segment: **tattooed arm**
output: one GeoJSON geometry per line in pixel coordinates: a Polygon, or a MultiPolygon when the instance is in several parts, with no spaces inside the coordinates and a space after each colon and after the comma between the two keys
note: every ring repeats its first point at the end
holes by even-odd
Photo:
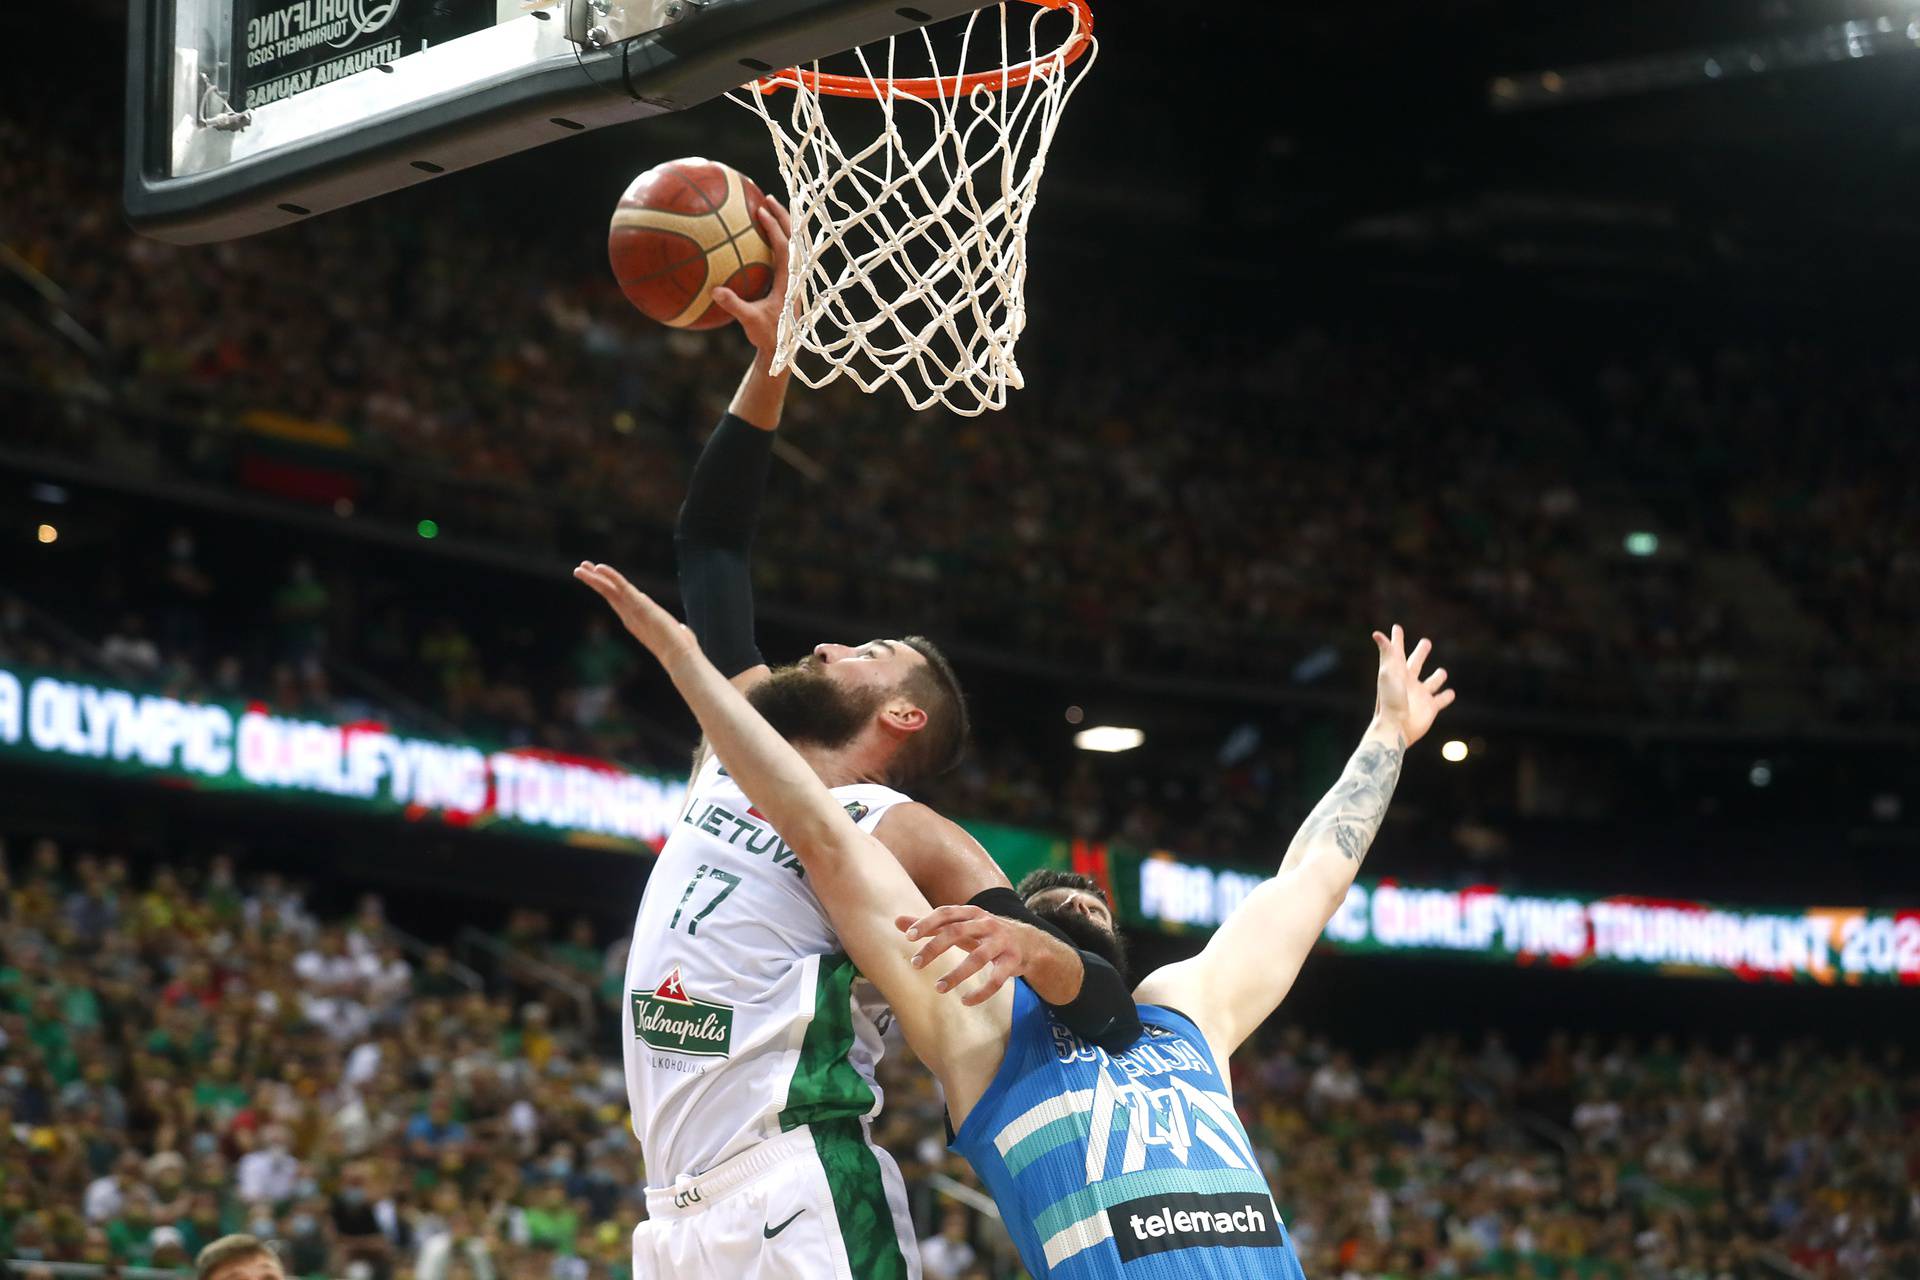
{"type": "Polygon", "coordinates": [[[1256,888],[1225,920],[1199,956],[1156,970],[1136,989],[1136,1000],[1175,1008],[1197,1022],[1222,1063],[1283,1001],[1315,941],[1345,897],[1377,833],[1398,780],[1406,749],[1427,732],[1437,714],[1454,700],[1443,668],[1422,680],[1421,671],[1432,646],[1423,639],[1409,657],[1400,627],[1393,627],[1391,637],[1373,634],[1381,656],[1375,717],[1338,781],[1309,815],[1290,844],[1277,874],[1256,888]]]}

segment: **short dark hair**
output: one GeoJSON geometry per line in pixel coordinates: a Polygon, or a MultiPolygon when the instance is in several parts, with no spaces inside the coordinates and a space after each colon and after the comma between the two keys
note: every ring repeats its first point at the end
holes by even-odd
{"type": "Polygon", "coordinates": [[[1042,868],[1029,873],[1019,883],[1015,891],[1022,902],[1028,902],[1036,895],[1051,889],[1062,888],[1090,892],[1108,906],[1109,913],[1113,912],[1113,903],[1099,883],[1089,876],[1076,872],[1042,868]]]}
{"type": "Polygon", "coordinates": [[[903,680],[900,688],[927,716],[926,726],[908,738],[896,754],[888,771],[890,782],[905,788],[954,768],[964,756],[970,735],[970,722],[964,695],[950,661],[934,642],[924,636],[909,635],[902,641],[921,655],[925,663],[914,668],[903,680]]]}
{"type": "Polygon", "coordinates": [[[231,1234],[212,1241],[201,1250],[195,1260],[196,1280],[209,1280],[218,1271],[229,1264],[262,1255],[279,1262],[279,1256],[266,1241],[249,1234],[231,1234]]]}

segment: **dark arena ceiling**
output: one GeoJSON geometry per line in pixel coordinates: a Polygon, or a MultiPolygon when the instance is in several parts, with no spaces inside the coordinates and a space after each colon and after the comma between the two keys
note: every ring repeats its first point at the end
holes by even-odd
{"type": "Polygon", "coordinates": [[[1181,15],[1139,4],[1102,6],[1103,63],[1073,107],[1056,166],[1064,188],[1131,200],[1135,214],[1179,224],[1210,216],[1243,247],[1255,231],[1274,262],[1334,258],[1369,269],[1544,271],[1572,289],[1711,287],[1733,280],[1769,292],[1879,290],[1920,260],[1914,144],[1920,139],[1920,7],[1824,0],[1712,0],[1682,4],[1597,0],[1543,6],[1523,0],[1450,0],[1342,5],[1283,3],[1203,5],[1181,15]]]}

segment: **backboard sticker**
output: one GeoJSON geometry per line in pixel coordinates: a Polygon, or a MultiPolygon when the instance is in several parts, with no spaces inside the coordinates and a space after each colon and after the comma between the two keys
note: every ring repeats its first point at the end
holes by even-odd
{"type": "Polygon", "coordinates": [[[236,109],[249,110],[294,96],[436,45],[490,27],[496,22],[496,0],[233,0],[234,85],[229,100],[236,109]]]}

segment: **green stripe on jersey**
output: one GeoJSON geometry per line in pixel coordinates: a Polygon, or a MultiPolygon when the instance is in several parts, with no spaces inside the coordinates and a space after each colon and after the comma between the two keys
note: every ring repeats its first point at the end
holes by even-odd
{"type": "Polygon", "coordinates": [[[782,1132],[828,1120],[866,1116],[876,1103],[872,1086],[848,1058],[855,1041],[851,987],[859,972],[845,953],[819,957],[816,976],[814,1012],[806,1030],[779,1119],[782,1132]]]}
{"type": "Polygon", "coordinates": [[[839,1230],[853,1276],[860,1280],[906,1280],[910,1273],[880,1168],[860,1120],[838,1120],[814,1125],[811,1129],[816,1151],[828,1181],[839,1230]]]}

